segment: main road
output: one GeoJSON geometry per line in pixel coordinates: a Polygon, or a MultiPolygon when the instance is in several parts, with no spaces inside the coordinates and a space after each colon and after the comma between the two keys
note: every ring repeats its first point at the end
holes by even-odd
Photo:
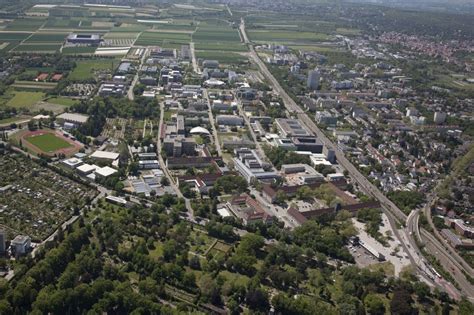
{"type": "Polygon", "coordinates": [[[175,182],[174,179],[165,163],[161,153],[162,151],[162,145],[161,136],[163,127],[164,119],[164,104],[162,101],[160,104],[160,119],[157,138],[157,151],[160,165],[162,170],[164,174],[167,178],[170,185],[178,197],[184,199],[189,219],[194,220],[194,212],[190,200],[184,196],[175,182]]]}
{"type": "MultiPolygon", "coordinates": [[[[347,170],[351,177],[359,186],[365,192],[379,201],[384,212],[387,216],[394,232],[394,235],[399,241],[404,250],[407,254],[412,264],[418,266],[421,270],[426,269],[426,263],[412,254],[397,227],[396,221],[403,222],[407,222],[407,215],[403,212],[362,174],[358,170],[345,156],[343,152],[326,136],[286,92],[268,69],[264,63],[257,54],[252,44],[249,40],[245,28],[245,22],[242,18],[239,29],[243,38],[249,49],[250,57],[283,100],[285,106],[290,113],[296,113],[297,117],[318,137],[325,147],[334,151],[339,164],[347,170]]],[[[474,289],[462,274],[451,270],[447,270],[460,286],[463,293],[469,297],[474,297],[474,289]]],[[[450,261],[454,260],[439,242],[435,239],[429,237],[428,240],[434,246],[438,248],[444,258],[450,261]]],[[[434,285],[440,286],[436,281],[429,281],[434,285]]],[[[452,297],[457,298],[456,294],[451,294],[452,297]]],[[[420,251],[417,249],[417,257],[420,251]]],[[[449,294],[451,290],[447,290],[449,294]]],[[[432,275],[428,274],[429,278],[432,275]]]]}

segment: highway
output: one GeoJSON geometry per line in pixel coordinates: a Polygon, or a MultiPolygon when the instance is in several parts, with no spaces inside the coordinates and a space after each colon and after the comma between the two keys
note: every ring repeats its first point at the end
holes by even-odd
{"type": "MultiPolygon", "coordinates": [[[[251,60],[257,65],[266,78],[283,100],[285,106],[290,113],[296,113],[297,117],[318,137],[325,147],[334,150],[338,163],[348,171],[350,176],[359,186],[363,191],[374,198],[379,201],[385,214],[387,215],[395,237],[399,240],[402,247],[407,254],[411,262],[414,266],[418,266],[419,270],[425,270],[426,264],[423,259],[418,258],[420,252],[418,249],[415,255],[409,250],[407,242],[403,239],[401,233],[397,228],[396,221],[403,222],[407,222],[407,216],[360,172],[345,156],[343,152],[331,141],[326,136],[286,92],[281,86],[274,76],[270,72],[264,63],[257,54],[252,44],[248,39],[245,29],[245,21],[242,19],[239,27],[242,37],[249,48],[251,60]]],[[[459,285],[463,294],[469,297],[474,297],[474,291],[472,286],[467,281],[463,274],[454,270],[447,270],[459,285]]],[[[428,244],[438,249],[441,257],[448,262],[455,264],[458,263],[434,237],[425,235],[430,234],[424,231],[425,236],[428,244]]],[[[458,294],[451,294],[451,290],[447,290],[445,286],[441,285],[436,281],[429,281],[432,285],[441,286],[454,298],[459,298],[458,294]]],[[[430,278],[433,276],[428,274],[430,278]]],[[[416,224],[419,221],[415,220],[416,224]]]]}

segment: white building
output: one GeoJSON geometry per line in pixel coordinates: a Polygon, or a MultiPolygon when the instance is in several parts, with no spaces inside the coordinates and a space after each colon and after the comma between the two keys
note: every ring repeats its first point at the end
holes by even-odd
{"type": "Polygon", "coordinates": [[[12,251],[13,252],[17,255],[23,255],[27,253],[30,249],[31,245],[31,240],[30,236],[18,235],[11,241],[11,245],[12,251]]]}

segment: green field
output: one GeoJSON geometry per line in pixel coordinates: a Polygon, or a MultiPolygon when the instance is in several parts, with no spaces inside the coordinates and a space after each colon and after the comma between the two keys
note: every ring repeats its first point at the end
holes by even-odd
{"type": "Polygon", "coordinates": [[[200,59],[204,59],[217,60],[221,63],[226,64],[236,63],[240,63],[248,61],[248,58],[245,57],[236,53],[227,52],[211,51],[197,51],[196,53],[196,57],[200,59]]]}
{"type": "Polygon", "coordinates": [[[64,42],[65,39],[67,35],[67,33],[35,33],[24,42],[27,43],[60,43],[64,42]]]}
{"type": "Polygon", "coordinates": [[[35,31],[45,23],[45,20],[41,19],[26,18],[20,19],[21,18],[17,19],[16,19],[9,24],[7,25],[6,30],[29,31],[35,31]]]}
{"type": "Polygon", "coordinates": [[[42,92],[17,91],[14,91],[14,97],[9,100],[6,105],[12,107],[20,108],[25,107],[30,107],[45,97],[45,94],[42,92]]]}
{"type": "Polygon", "coordinates": [[[14,33],[0,32],[0,42],[15,41],[21,41],[25,39],[32,34],[30,33],[14,33]]]}
{"type": "Polygon", "coordinates": [[[206,50],[227,51],[233,51],[244,52],[248,51],[248,48],[244,45],[240,43],[224,42],[205,42],[199,41],[201,42],[196,42],[195,47],[196,50],[206,50]]]}
{"type": "Polygon", "coordinates": [[[114,70],[118,65],[120,61],[113,59],[95,59],[91,60],[80,60],[76,62],[76,68],[72,71],[68,77],[71,80],[85,80],[94,78],[94,70],[102,70],[109,69],[114,70]]]}
{"type": "Polygon", "coordinates": [[[191,37],[189,34],[177,33],[172,33],[150,32],[143,32],[138,38],[134,45],[140,45],[149,46],[160,45],[163,43],[179,44],[179,45],[183,44],[187,44],[191,41],[191,37]]]}
{"type": "Polygon", "coordinates": [[[61,138],[60,138],[55,135],[51,133],[46,133],[46,134],[30,136],[24,139],[28,141],[28,142],[32,144],[41,150],[45,152],[53,152],[62,149],[72,147],[70,143],[61,138]]]}
{"type": "Polygon", "coordinates": [[[252,30],[247,33],[251,40],[255,41],[268,42],[316,42],[325,41],[329,39],[328,35],[319,33],[308,32],[286,31],[260,31],[252,30]]]}
{"type": "Polygon", "coordinates": [[[200,26],[193,36],[193,40],[197,41],[197,42],[201,41],[218,42],[240,42],[240,37],[238,31],[230,28],[225,29],[219,29],[218,27],[214,28],[202,28],[200,26]]]}
{"type": "Polygon", "coordinates": [[[78,103],[79,102],[78,100],[62,97],[55,97],[47,100],[47,102],[54,104],[62,105],[68,107],[78,103]]]}
{"type": "Polygon", "coordinates": [[[59,51],[60,47],[61,49],[61,44],[21,44],[13,49],[13,51],[18,52],[54,52],[59,51]]]}
{"type": "Polygon", "coordinates": [[[44,27],[53,28],[68,28],[72,27],[74,28],[79,26],[79,20],[65,19],[61,19],[57,18],[55,19],[48,19],[44,27]]]}
{"type": "Polygon", "coordinates": [[[87,47],[63,47],[62,52],[64,54],[68,54],[72,55],[77,54],[92,54],[96,51],[97,47],[89,47],[85,46],[87,47]]]}

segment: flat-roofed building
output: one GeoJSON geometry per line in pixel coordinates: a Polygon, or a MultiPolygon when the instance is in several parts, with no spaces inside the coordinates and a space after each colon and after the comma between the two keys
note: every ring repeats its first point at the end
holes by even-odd
{"type": "Polygon", "coordinates": [[[309,131],[307,129],[302,123],[299,119],[298,119],[276,118],[275,122],[283,137],[310,137],[314,135],[309,131]]]}
{"type": "Polygon", "coordinates": [[[66,40],[68,43],[75,44],[84,44],[95,45],[99,45],[102,40],[99,34],[80,34],[72,33],[67,36],[66,40]]]}
{"type": "Polygon", "coordinates": [[[86,176],[95,172],[95,171],[98,167],[95,165],[93,165],[85,163],[76,168],[77,171],[82,175],[86,176]]]}
{"type": "Polygon", "coordinates": [[[61,162],[61,163],[72,169],[76,168],[82,165],[83,163],[84,162],[80,159],[76,158],[68,158],[70,159],[66,159],[62,161],[61,162]]]}
{"type": "Polygon", "coordinates": [[[103,160],[115,161],[116,160],[119,158],[119,153],[104,151],[98,150],[96,151],[90,155],[90,158],[94,159],[103,160]]]}
{"type": "Polygon", "coordinates": [[[160,167],[159,161],[155,159],[156,160],[142,160],[138,161],[139,165],[139,169],[159,169],[160,167]]]}
{"type": "Polygon", "coordinates": [[[242,126],[244,122],[244,120],[242,117],[233,115],[217,115],[216,118],[216,122],[218,125],[229,126],[242,126]]]}
{"type": "Polygon", "coordinates": [[[297,151],[306,151],[314,153],[322,153],[323,149],[323,145],[317,138],[313,137],[295,137],[291,139],[293,140],[292,141],[295,146],[297,151]]]}
{"type": "Polygon", "coordinates": [[[166,137],[163,142],[163,149],[168,156],[179,157],[183,155],[192,156],[196,154],[196,143],[194,138],[187,138],[182,136],[178,136],[174,138],[166,137]]]}
{"type": "Polygon", "coordinates": [[[87,115],[80,114],[74,113],[63,113],[57,116],[56,115],[56,119],[59,123],[63,124],[66,122],[68,122],[76,125],[80,125],[88,121],[89,116],[87,115]]]}
{"type": "Polygon", "coordinates": [[[97,179],[106,178],[111,176],[116,173],[117,173],[117,170],[108,166],[104,166],[106,167],[97,168],[95,171],[96,180],[97,179]]]}
{"type": "Polygon", "coordinates": [[[22,235],[18,235],[11,241],[11,245],[12,253],[16,256],[25,255],[30,250],[31,246],[31,238],[28,236],[22,235]]]}

